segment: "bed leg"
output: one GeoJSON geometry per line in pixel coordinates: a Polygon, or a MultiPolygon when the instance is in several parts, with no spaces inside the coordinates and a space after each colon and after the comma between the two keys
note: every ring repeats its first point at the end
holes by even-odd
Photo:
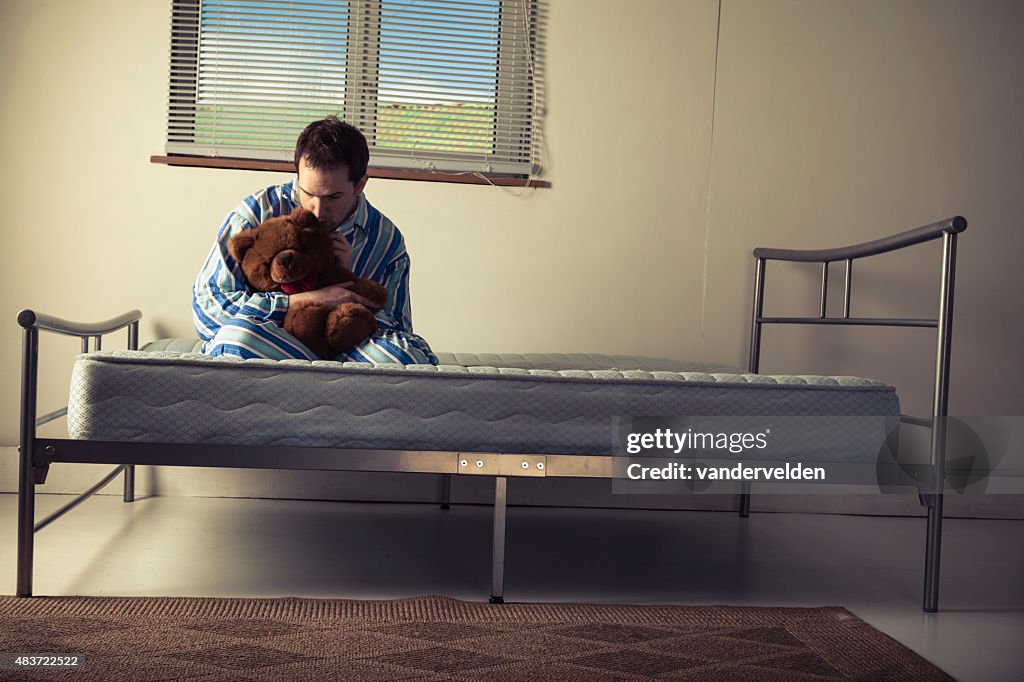
{"type": "Polygon", "coordinates": [[[32,597],[33,558],[34,546],[34,518],[35,486],[33,469],[31,463],[31,451],[26,452],[27,448],[22,444],[19,483],[18,533],[17,566],[17,588],[16,593],[18,597],[32,597]]]}
{"type": "Polygon", "coordinates": [[[493,604],[503,604],[504,553],[505,549],[506,505],[507,481],[506,477],[495,477],[495,492],[492,557],[492,587],[489,601],[493,604]]]}
{"type": "Polygon", "coordinates": [[[740,517],[745,518],[749,517],[750,510],[751,484],[747,481],[743,481],[741,484],[741,491],[739,495],[739,513],[740,517]]]}
{"type": "Polygon", "coordinates": [[[943,506],[943,493],[945,486],[946,443],[951,346],[951,339],[956,257],[956,233],[946,232],[943,236],[943,253],[937,335],[937,346],[931,432],[930,459],[935,478],[927,510],[927,536],[923,608],[925,612],[933,613],[938,611],[939,576],[943,506]]]}
{"type": "MultiPolygon", "coordinates": [[[[757,374],[759,370],[762,330],[763,321],[764,297],[766,274],[766,258],[756,257],[756,266],[754,280],[754,296],[751,323],[751,337],[749,349],[748,372],[752,374],[757,374]]],[[[751,486],[748,481],[742,481],[741,486],[741,491],[739,495],[739,514],[741,518],[749,518],[750,508],[750,494],[751,486]]]]}
{"type": "Polygon", "coordinates": [[[453,474],[442,474],[440,485],[440,509],[445,510],[451,509],[450,508],[452,480],[453,474]]]}
{"type": "Polygon", "coordinates": [[[123,501],[127,503],[135,501],[135,465],[125,465],[124,474],[124,482],[123,501]]]}
{"type": "Polygon", "coordinates": [[[16,595],[20,597],[32,596],[35,508],[35,486],[34,449],[36,437],[36,409],[38,362],[38,328],[26,326],[23,343],[19,451],[19,471],[17,577],[16,595]]]}
{"type": "Polygon", "coordinates": [[[938,612],[939,580],[944,493],[946,417],[937,417],[933,419],[931,450],[931,461],[935,479],[930,491],[920,495],[927,508],[926,546],[923,607],[924,612],[933,613],[938,612]]]}
{"type": "Polygon", "coordinates": [[[941,494],[931,495],[931,501],[927,508],[927,533],[923,608],[925,612],[934,613],[938,611],[939,579],[943,506],[943,498],[941,494]]]}

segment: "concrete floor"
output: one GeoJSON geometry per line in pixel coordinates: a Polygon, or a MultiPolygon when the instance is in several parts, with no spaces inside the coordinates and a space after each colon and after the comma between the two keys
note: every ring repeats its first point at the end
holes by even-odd
{"type": "MultiPolygon", "coordinates": [[[[921,612],[925,521],[917,518],[755,513],[746,521],[731,513],[510,507],[508,518],[505,594],[507,601],[712,604],[794,606],[842,605],[962,681],[1024,680],[1024,521],[945,520],[940,614],[921,612]]],[[[456,506],[447,512],[426,504],[351,503],[223,498],[153,497],[124,505],[117,496],[105,495],[90,500],[37,535],[34,591],[40,595],[299,596],[321,598],[388,598],[434,593],[472,600],[486,600],[490,589],[491,510],[484,506],[456,506]]],[[[0,506],[0,593],[14,593],[16,495],[2,494],[0,506]]],[[[66,496],[38,496],[37,519],[68,501],[66,496]]]]}

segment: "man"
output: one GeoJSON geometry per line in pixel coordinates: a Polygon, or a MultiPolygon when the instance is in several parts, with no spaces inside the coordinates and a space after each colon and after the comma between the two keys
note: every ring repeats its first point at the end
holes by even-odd
{"type": "Polygon", "coordinates": [[[359,130],[333,116],[310,124],[299,136],[294,155],[298,176],[287,184],[271,186],[246,198],[227,216],[210,253],[193,286],[193,317],[198,336],[204,341],[203,352],[212,356],[229,355],[247,358],[289,359],[318,359],[306,346],[284,331],[281,325],[290,304],[308,299],[335,305],[350,301],[362,303],[375,310],[379,331],[366,341],[332,359],[375,363],[436,364],[437,360],[426,341],[412,332],[409,290],[409,260],[402,235],[392,222],[368,203],[364,195],[369,157],[367,142],[359,130]],[[349,289],[350,284],[339,284],[304,293],[256,292],[247,289],[240,267],[227,252],[229,239],[240,230],[253,228],[267,219],[289,213],[298,205],[314,213],[324,229],[333,232],[337,260],[361,277],[374,280],[388,288],[388,302],[382,310],[349,289]]]}

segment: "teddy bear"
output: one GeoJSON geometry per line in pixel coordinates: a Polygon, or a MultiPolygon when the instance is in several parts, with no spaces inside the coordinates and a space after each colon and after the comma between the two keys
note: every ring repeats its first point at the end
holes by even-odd
{"type": "MultiPolygon", "coordinates": [[[[288,215],[268,219],[253,229],[246,229],[234,235],[229,241],[228,252],[240,266],[250,287],[261,292],[281,291],[289,295],[317,289],[333,284],[351,282],[350,290],[383,307],[387,299],[387,290],[376,282],[358,277],[337,262],[330,232],[321,227],[315,214],[298,206],[288,215]]],[[[335,307],[316,303],[291,302],[284,321],[284,329],[322,358],[331,357],[356,345],[372,335],[378,329],[374,313],[364,305],[348,302],[335,307]]]]}

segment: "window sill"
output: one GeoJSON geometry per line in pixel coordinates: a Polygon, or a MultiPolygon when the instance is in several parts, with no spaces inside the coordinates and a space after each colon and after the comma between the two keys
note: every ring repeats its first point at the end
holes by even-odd
{"type": "MultiPolygon", "coordinates": [[[[369,177],[375,178],[420,181],[513,187],[550,188],[551,182],[514,176],[473,174],[465,174],[370,167],[368,171],[369,177]]],[[[150,157],[151,163],[180,166],[240,170],[250,170],[295,173],[295,167],[292,162],[179,155],[161,156],[155,155],[150,157]]]]}

